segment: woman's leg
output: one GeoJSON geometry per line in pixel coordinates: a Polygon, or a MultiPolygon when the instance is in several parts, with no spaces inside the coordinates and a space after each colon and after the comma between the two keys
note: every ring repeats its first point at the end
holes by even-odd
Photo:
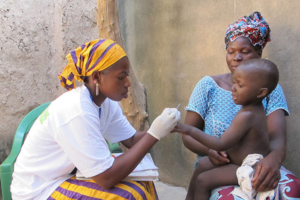
{"type": "Polygon", "coordinates": [[[237,165],[232,164],[228,164],[226,165],[220,166],[204,172],[199,175],[198,176],[196,180],[195,189],[194,199],[201,200],[207,200],[210,198],[211,194],[211,190],[212,190],[218,187],[226,185],[233,185],[238,184],[238,180],[236,174],[236,170],[237,170],[239,166],[237,165]]]}
{"type": "Polygon", "coordinates": [[[64,199],[79,199],[86,200],[84,199],[91,200],[101,199],[132,200],[158,200],[155,188],[154,183],[145,181],[144,182],[128,181],[122,181],[113,187],[111,189],[107,190],[101,187],[92,180],[77,180],[76,178],[72,177],[61,184],[52,194],[47,200],[64,199]]]}
{"type": "Polygon", "coordinates": [[[195,187],[195,183],[198,175],[201,173],[214,168],[216,167],[212,164],[207,156],[205,156],[199,160],[195,170],[192,176],[188,190],[186,198],[186,200],[192,200],[194,199],[195,187]]]}

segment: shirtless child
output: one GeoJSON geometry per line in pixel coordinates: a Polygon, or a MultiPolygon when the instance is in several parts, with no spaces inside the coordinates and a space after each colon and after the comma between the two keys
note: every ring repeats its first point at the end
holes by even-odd
{"type": "MultiPolygon", "coordinates": [[[[221,186],[232,185],[239,185],[238,179],[236,174],[237,170],[242,164],[245,158],[250,154],[255,154],[255,156],[265,156],[270,152],[269,143],[269,138],[265,110],[261,101],[274,90],[278,82],[279,74],[277,67],[273,62],[263,59],[252,59],[242,63],[235,71],[233,76],[232,97],[235,103],[242,106],[235,116],[230,126],[220,138],[209,135],[194,127],[184,124],[178,123],[174,130],[183,134],[189,135],[193,138],[209,148],[219,151],[226,151],[231,162],[222,166],[214,166],[210,161],[208,157],[204,157],[200,159],[191,180],[186,200],[195,199],[204,200],[210,197],[211,190],[221,186]]],[[[252,199],[256,194],[255,191],[250,194],[252,199]]]]}

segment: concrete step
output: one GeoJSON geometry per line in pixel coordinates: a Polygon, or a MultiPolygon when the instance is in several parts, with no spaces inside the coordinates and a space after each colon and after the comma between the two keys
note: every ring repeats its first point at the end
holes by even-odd
{"type": "Polygon", "coordinates": [[[165,183],[161,181],[156,181],[154,182],[159,199],[160,200],[184,200],[186,196],[187,192],[185,188],[176,186],[173,186],[169,184],[165,183]]]}

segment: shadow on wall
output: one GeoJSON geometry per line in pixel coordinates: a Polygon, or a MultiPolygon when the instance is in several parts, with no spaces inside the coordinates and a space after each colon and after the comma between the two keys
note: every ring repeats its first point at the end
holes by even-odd
{"type": "Polygon", "coordinates": [[[300,69],[296,66],[298,66],[300,62],[299,51],[300,40],[298,38],[299,33],[299,29],[293,23],[289,21],[285,21],[284,23],[279,23],[272,25],[274,30],[271,34],[273,41],[269,43],[268,50],[266,58],[270,59],[278,66],[280,73],[280,84],[282,87],[285,94],[290,114],[286,119],[287,127],[287,142],[286,157],[283,165],[294,173],[295,173],[298,178],[300,177],[300,171],[299,164],[300,166],[299,151],[299,144],[300,138],[297,124],[299,124],[300,118],[299,119],[300,111],[299,103],[300,95],[299,81],[300,73],[300,69]]]}
{"type": "MultiPolygon", "coordinates": [[[[146,87],[148,95],[149,119],[153,120],[165,106],[177,106],[180,101],[182,104],[180,110],[183,113],[193,89],[196,84],[203,76],[220,74],[229,72],[225,62],[224,36],[227,25],[234,22],[243,15],[248,15],[255,11],[260,11],[269,23],[271,28],[272,42],[268,43],[262,56],[275,62],[278,66],[280,73],[280,82],[285,94],[291,114],[287,119],[287,153],[284,165],[300,177],[300,167],[299,146],[300,136],[297,129],[300,114],[299,101],[300,91],[297,87],[300,75],[298,67],[299,59],[298,52],[300,41],[297,37],[299,30],[297,23],[298,15],[296,9],[300,4],[295,1],[289,1],[281,5],[278,0],[271,4],[259,1],[221,1],[216,2],[202,0],[198,1],[193,0],[189,1],[140,1],[128,0],[118,8],[124,10],[120,16],[123,22],[122,32],[125,38],[126,49],[130,58],[131,63],[139,79],[146,87]],[[277,14],[289,10],[282,16],[277,14]]],[[[153,157],[160,170],[160,176],[163,181],[176,185],[187,186],[193,170],[193,164],[195,155],[184,147],[180,135],[172,134],[158,142],[153,149],[153,157]]]]}

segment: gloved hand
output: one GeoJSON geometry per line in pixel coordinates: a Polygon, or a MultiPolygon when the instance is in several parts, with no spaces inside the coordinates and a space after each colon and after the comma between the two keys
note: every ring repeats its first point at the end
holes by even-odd
{"type": "Polygon", "coordinates": [[[160,115],[155,119],[147,132],[154,137],[159,140],[165,136],[173,130],[177,123],[180,119],[180,112],[175,108],[165,108],[162,113],[161,115],[160,115]]]}

